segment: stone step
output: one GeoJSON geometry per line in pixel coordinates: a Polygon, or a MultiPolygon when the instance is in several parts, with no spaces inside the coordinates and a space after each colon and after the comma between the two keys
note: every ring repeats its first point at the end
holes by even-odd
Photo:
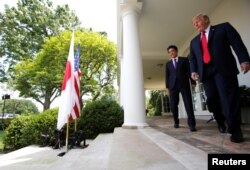
{"type": "Polygon", "coordinates": [[[59,153],[65,152],[65,149],[56,150],[49,147],[45,147],[31,146],[0,156],[0,169],[11,170],[18,170],[22,169],[29,170],[72,170],[70,169],[79,170],[85,169],[90,170],[163,170],[167,169],[182,170],[202,170],[207,169],[207,153],[180,141],[153,128],[147,127],[148,128],[134,129],[116,128],[113,134],[101,134],[94,140],[90,142],[87,141],[88,147],[83,149],[72,149],[62,156],[58,156],[59,153]]]}
{"type": "Polygon", "coordinates": [[[112,144],[113,136],[113,134],[109,133],[105,134],[101,134],[96,137],[89,145],[87,148],[83,149],[73,149],[71,150],[51,167],[51,170],[59,169],[62,170],[80,170],[84,169],[89,170],[102,170],[107,169],[108,164],[109,160],[109,156],[112,144]]]}
{"type": "Polygon", "coordinates": [[[111,170],[135,170],[139,169],[160,170],[166,169],[185,170],[202,170],[207,169],[207,153],[180,141],[174,138],[156,130],[152,128],[148,127],[149,128],[133,129],[116,128],[113,135],[113,142],[110,154],[108,169],[111,170]]]}
{"type": "Polygon", "coordinates": [[[9,170],[72,170],[80,170],[84,169],[91,170],[102,170],[107,169],[110,150],[112,142],[112,134],[100,134],[95,140],[91,141],[87,141],[88,147],[83,149],[70,149],[67,153],[62,156],[57,155],[66,152],[65,148],[59,149],[53,149],[50,147],[29,146],[10,153],[6,154],[0,156],[0,169],[9,170]]]}

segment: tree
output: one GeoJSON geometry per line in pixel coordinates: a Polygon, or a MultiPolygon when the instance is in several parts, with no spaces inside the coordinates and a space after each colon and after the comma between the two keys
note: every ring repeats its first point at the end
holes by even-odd
{"type": "MultiPolygon", "coordinates": [[[[65,69],[66,62],[68,54],[71,37],[71,32],[66,31],[57,36],[46,38],[44,43],[36,58],[34,60],[28,59],[24,60],[15,66],[15,88],[20,91],[20,96],[25,97],[30,97],[43,105],[44,110],[49,109],[51,104],[55,98],[59,96],[61,92],[61,87],[65,69]]],[[[114,93],[113,80],[115,79],[117,72],[117,68],[116,47],[111,41],[107,40],[107,37],[98,33],[86,30],[80,30],[75,32],[75,48],[79,42],[81,44],[80,61],[80,68],[82,73],[81,84],[81,97],[86,94],[90,94],[94,100],[103,95],[114,93]]]]}
{"type": "MultiPolygon", "coordinates": [[[[19,0],[16,7],[9,8],[8,6],[5,6],[5,13],[0,13],[0,57],[4,57],[7,62],[9,67],[8,72],[11,74],[13,70],[13,66],[17,63],[22,59],[33,59],[41,48],[41,44],[44,42],[44,38],[52,36],[57,35],[64,30],[72,30],[77,28],[80,26],[80,22],[77,16],[71,11],[67,5],[62,6],[58,6],[54,9],[51,0],[19,0]]],[[[3,66],[0,66],[0,81],[6,80],[6,70],[3,69],[3,66]]]]}
{"type": "MultiPolygon", "coordinates": [[[[28,100],[24,100],[10,99],[11,100],[6,100],[5,103],[5,107],[4,112],[7,113],[26,114],[27,113],[38,113],[38,108],[36,106],[32,101],[28,100]]],[[[0,101],[0,110],[2,113],[3,107],[3,101],[0,101]]]]}

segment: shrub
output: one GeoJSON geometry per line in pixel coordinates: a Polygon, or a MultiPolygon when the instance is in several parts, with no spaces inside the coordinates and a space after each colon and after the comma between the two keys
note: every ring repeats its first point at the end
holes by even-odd
{"type": "MultiPolygon", "coordinates": [[[[22,115],[14,118],[8,127],[5,131],[3,142],[5,151],[10,150],[8,151],[14,150],[30,145],[34,144],[41,145],[43,144],[42,134],[50,136],[49,144],[54,145],[56,141],[55,137],[55,133],[57,121],[58,109],[50,109],[42,113],[34,115],[22,115]]],[[[102,99],[87,104],[82,112],[81,116],[78,120],[78,129],[83,130],[86,138],[94,138],[100,133],[109,133],[113,132],[114,128],[122,125],[123,121],[123,109],[114,101],[107,99],[102,99]]],[[[74,130],[74,120],[69,125],[69,132],[72,137],[74,130]]],[[[66,127],[63,126],[64,132],[66,127]]]]}
{"type": "MultiPolygon", "coordinates": [[[[41,139],[41,134],[46,134],[52,136],[54,136],[54,131],[56,128],[57,117],[58,109],[51,109],[37,115],[22,115],[14,118],[11,122],[7,129],[5,131],[4,141],[3,141],[5,149],[10,150],[14,150],[33,144],[37,144],[41,145],[43,141],[41,139]]],[[[51,143],[55,143],[55,138],[51,138],[51,143]]]]}
{"type": "Polygon", "coordinates": [[[123,123],[123,110],[116,101],[110,100],[112,99],[103,98],[102,99],[88,103],[86,105],[82,112],[81,116],[79,120],[79,128],[84,131],[86,139],[87,138],[94,138],[100,133],[111,133],[113,132],[115,127],[120,127],[123,123]]]}
{"type": "Polygon", "coordinates": [[[26,145],[36,144],[41,145],[43,144],[43,140],[41,140],[41,134],[48,135],[53,138],[50,138],[50,143],[55,143],[54,132],[56,128],[57,118],[58,113],[58,109],[50,109],[52,110],[47,110],[44,112],[40,114],[33,116],[32,115],[29,123],[28,126],[23,127],[22,132],[23,134],[21,140],[22,144],[28,146],[26,145]]]}
{"type": "Polygon", "coordinates": [[[3,119],[1,115],[0,118],[0,130],[3,130],[8,127],[12,119],[13,118],[5,118],[3,119]]]}
{"type": "Polygon", "coordinates": [[[30,116],[20,116],[13,119],[8,127],[5,131],[5,135],[3,139],[4,149],[11,150],[17,149],[22,147],[23,146],[20,140],[22,137],[22,128],[27,125],[28,120],[29,122],[30,116]]]}

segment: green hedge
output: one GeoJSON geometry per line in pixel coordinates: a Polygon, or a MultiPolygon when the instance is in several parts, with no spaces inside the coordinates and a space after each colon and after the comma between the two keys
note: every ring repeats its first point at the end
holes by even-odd
{"type": "Polygon", "coordinates": [[[99,100],[88,103],[87,104],[83,110],[81,116],[79,120],[79,128],[83,130],[86,136],[86,138],[92,139],[96,137],[99,133],[111,133],[113,132],[115,127],[120,127],[123,123],[123,119],[124,115],[123,114],[123,110],[116,101],[115,101],[108,99],[104,98],[99,100]]]}
{"type": "MultiPolygon", "coordinates": [[[[43,145],[43,140],[41,134],[49,135],[50,139],[49,144],[54,145],[56,141],[55,137],[55,133],[57,121],[58,113],[58,109],[52,109],[36,115],[22,115],[14,118],[8,127],[5,131],[3,142],[5,150],[15,150],[32,144],[43,145]]],[[[81,116],[78,120],[78,130],[83,130],[86,139],[92,139],[96,137],[100,133],[112,133],[115,127],[120,127],[123,123],[123,110],[118,103],[112,100],[106,99],[101,99],[101,100],[90,102],[86,105],[81,114],[81,116]]],[[[74,120],[70,124],[69,135],[72,135],[74,131],[74,120]]]]}
{"type": "Polygon", "coordinates": [[[4,129],[8,127],[13,118],[6,118],[2,119],[1,115],[0,118],[0,130],[3,130],[3,126],[4,128],[4,129]]]}
{"type": "MultiPolygon", "coordinates": [[[[32,144],[36,144],[41,145],[43,141],[41,135],[42,134],[46,134],[52,136],[54,136],[54,130],[56,129],[57,117],[58,109],[52,109],[36,115],[22,115],[14,118],[11,122],[7,129],[5,130],[5,134],[3,142],[4,144],[4,148],[7,150],[13,150],[21,148],[32,144]]],[[[52,137],[51,142],[52,142],[56,141],[52,137]]]]}

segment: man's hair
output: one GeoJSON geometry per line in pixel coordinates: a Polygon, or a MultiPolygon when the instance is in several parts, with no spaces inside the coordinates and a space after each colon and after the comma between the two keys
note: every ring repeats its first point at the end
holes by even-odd
{"type": "Polygon", "coordinates": [[[171,46],[168,46],[167,51],[169,51],[169,49],[173,48],[174,50],[178,52],[178,50],[177,46],[173,45],[169,45],[171,46]]]}
{"type": "Polygon", "coordinates": [[[192,22],[197,18],[202,18],[208,22],[209,23],[210,23],[210,19],[209,19],[208,15],[200,13],[201,14],[197,14],[197,15],[193,17],[192,22]]]}

